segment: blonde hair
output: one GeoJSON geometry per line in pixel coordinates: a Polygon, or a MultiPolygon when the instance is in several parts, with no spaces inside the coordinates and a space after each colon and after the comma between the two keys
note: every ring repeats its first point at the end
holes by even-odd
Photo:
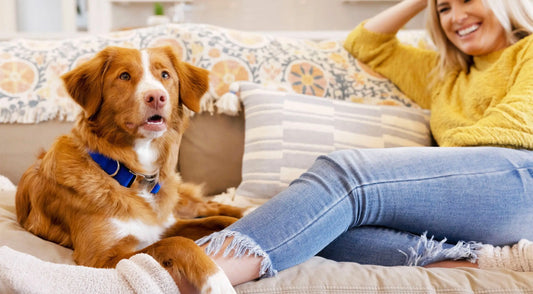
{"type": "MultiPolygon", "coordinates": [[[[484,5],[492,11],[506,32],[509,43],[513,44],[525,37],[533,33],[533,5],[531,0],[482,0],[484,5]]],[[[473,60],[472,56],[465,54],[449,41],[440,24],[440,18],[436,6],[437,0],[428,0],[428,6],[426,18],[426,28],[440,55],[440,59],[436,71],[441,79],[447,71],[454,70],[463,70],[468,72],[473,60]]]]}

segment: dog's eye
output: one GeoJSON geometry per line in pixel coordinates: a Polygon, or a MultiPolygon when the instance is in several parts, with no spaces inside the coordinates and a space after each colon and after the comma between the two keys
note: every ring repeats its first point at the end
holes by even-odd
{"type": "Polygon", "coordinates": [[[166,79],[170,78],[170,74],[166,71],[164,71],[161,73],[161,77],[164,79],[166,79]]]}
{"type": "Polygon", "coordinates": [[[129,73],[125,72],[124,72],[120,74],[119,78],[122,80],[123,80],[127,81],[131,79],[131,77],[129,73]]]}

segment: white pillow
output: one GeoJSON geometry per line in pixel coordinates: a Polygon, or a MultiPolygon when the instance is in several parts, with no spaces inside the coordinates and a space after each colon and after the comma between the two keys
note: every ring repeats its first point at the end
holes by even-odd
{"type": "Polygon", "coordinates": [[[245,142],[242,169],[242,181],[236,191],[236,195],[258,198],[270,198],[286,188],[290,182],[298,177],[309,168],[318,156],[337,150],[353,148],[378,148],[408,146],[428,146],[432,144],[429,125],[429,111],[413,108],[370,105],[262,89],[254,84],[242,83],[239,95],[243,103],[245,118],[245,142]]]}

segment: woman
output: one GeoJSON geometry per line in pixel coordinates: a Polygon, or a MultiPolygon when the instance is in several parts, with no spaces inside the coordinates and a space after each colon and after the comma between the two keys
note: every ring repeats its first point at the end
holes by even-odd
{"type": "MultiPolygon", "coordinates": [[[[298,264],[317,254],[334,260],[385,265],[471,266],[489,267],[493,264],[504,265],[513,263],[498,246],[517,243],[520,239],[533,239],[533,106],[533,36],[533,9],[528,0],[405,0],[359,25],[348,37],[345,46],[355,57],[390,79],[421,106],[432,110],[431,129],[439,147],[346,150],[319,157],[311,168],[284,191],[249,215],[224,230],[198,241],[224,270],[234,285],[260,277],[273,275],[279,271],[298,264]],[[438,52],[401,46],[395,37],[397,31],[427,6],[429,29],[438,52]],[[425,232],[440,242],[425,238],[425,232]]],[[[531,244],[524,240],[514,246],[512,250],[523,249],[531,244]]],[[[530,270],[526,265],[511,269],[530,270]]]]}

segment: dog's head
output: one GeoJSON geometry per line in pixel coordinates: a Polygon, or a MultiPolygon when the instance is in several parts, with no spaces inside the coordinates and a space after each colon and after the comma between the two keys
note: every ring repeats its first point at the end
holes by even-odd
{"type": "Polygon", "coordinates": [[[107,47],[88,61],[62,76],[66,88],[71,97],[83,108],[82,119],[102,133],[104,128],[114,132],[123,132],[133,139],[140,138],[153,138],[161,136],[168,128],[182,130],[184,114],[183,109],[183,104],[193,111],[199,111],[201,98],[208,88],[208,71],[180,61],[172,48],[168,46],[139,50],[116,47],[107,47]]]}

